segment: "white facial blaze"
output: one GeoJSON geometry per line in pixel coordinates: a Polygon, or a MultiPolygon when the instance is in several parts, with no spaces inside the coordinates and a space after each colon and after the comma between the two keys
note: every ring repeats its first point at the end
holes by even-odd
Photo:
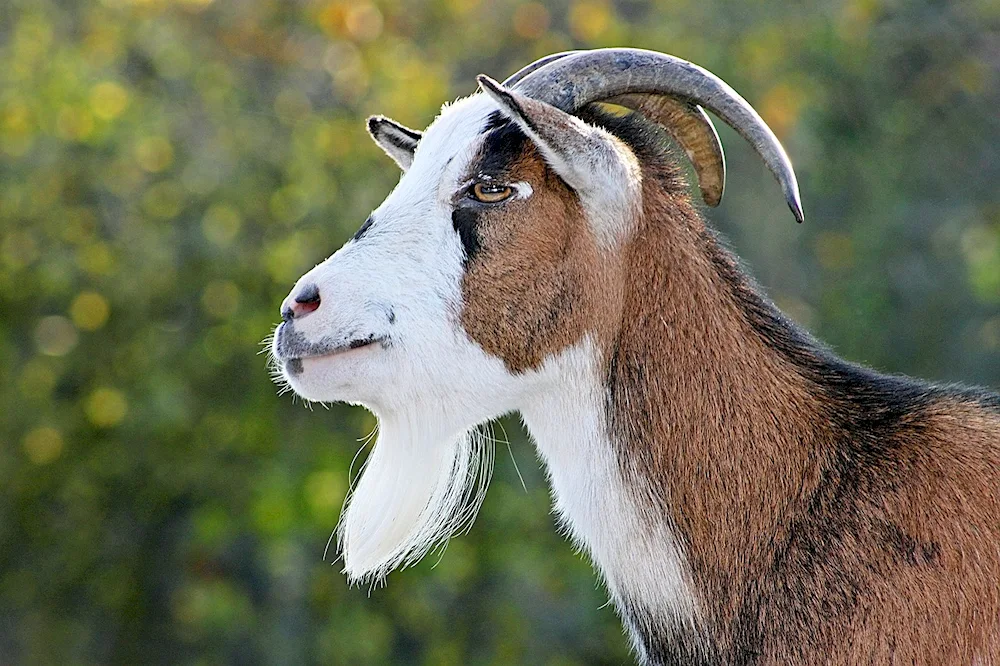
{"type": "MultiPolygon", "coordinates": [[[[523,394],[523,378],[512,377],[499,359],[489,356],[465,334],[458,320],[462,310],[461,284],[465,254],[451,219],[452,198],[466,178],[469,164],[480,144],[479,134],[496,105],[482,95],[448,106],[422,138],[411,166],[393,192],[373,214],[370,229],[300,279],[296,289],[316,284],[322,302],[318,310],[286,325],[311,342],[330,339],[342,343],[374,336],[386,342],[331,356],[305,357],[297,374],[283,364],[284,378],[297,393],[311,400],[353,402],[370,408],[379,418],[378,437],[341,518],[338,533],[348,575],[355,580],[383,577],[392,569],[412,563],[470,522],[481,502],[492,465],[492,442],[477,432],[474,427],[517,407],[513,396],[523,394]]],[[[526,184],[516,184],[518,196],[529,197],[532,189],[526,184]]],[[[277,335],[274,352],[281,357],[277,335]]]]}

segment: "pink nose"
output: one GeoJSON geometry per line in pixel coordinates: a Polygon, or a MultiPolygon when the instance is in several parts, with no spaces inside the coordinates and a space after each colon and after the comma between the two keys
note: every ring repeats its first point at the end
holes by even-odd
{"type": "Polygon", "coordinates": [[[281,314],[283,321],[290,321],[294,319],[299,319],[318,309],[321,303],[321,300],[318,289],[315,284],[309,284],[304,287],[294,298],[291,304],[283,308],[281,314]]]}

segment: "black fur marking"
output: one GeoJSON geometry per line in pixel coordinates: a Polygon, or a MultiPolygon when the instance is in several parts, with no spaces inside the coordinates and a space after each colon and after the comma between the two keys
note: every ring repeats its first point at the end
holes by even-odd
{"type": "Polygon", "coordinates": [[[355,349],[366,346],[373,343],[376,339],[377,336],[371,335],[367,338],[361,339],[353,339],[349,342],[348,347],[350,349],[355,349]]]}
{"type": "Polygon", "coordinates": [[[373,223],[373,217],[369,216],[353,236],[353,240],[357,241],[364,237],[372,225],[373,223]]]}
{"type": "Polygon", "coordinates": [[[524,154],[525,148],[529,140],[526,134],[515,123],[508,123],[498,127],[485,136],[481,152],[482,158],[478,165],[479,174],[486,175],[502,181],[509,174],[511,166],[524,154]]]}
{"type": "MultiPolygon", "coordinates": [[[[864,433],[866,440],[857,451],[869,464],[884,457],[886,440],[898,432],[903,418],[919,412],[934,402],[948,396],[964,397],[968,390],[953,390],[901,376],[886,375],[839,358],[821,343],[791,321],[760,293],[759,288],[740,268],[734,256],[724,249],[714,233],[706,231],[702,249],[712,261],[718,274],[726,284],[748,323],[767,345],[787,360],[827,398],[832,407],[831,416],[846,434],[864,433]]],[[[980,400],[986,400],[989,393],[974,391],[980,400]]],[[[1000,402],[1000,396],[992,396],[991,400],[1000,402]]]]}
{"type": "Polygon", "coordinates": [[[481,210],[473,204],[462,202],[452,212],[453,227],[458,234],[465,251],[465,261],[466,265],[475,258],[481,247],[478,227],[481,210]]]}
{"type": "Polygon", "coordinates": [[[674,160],[675,156],[669,148],[671,140],[663,128],[639,113],[626,110],[624,114],[612,113],[597,105],[588,105],[578,111],[575,115],[588,124],[600,127],[611,133],[629,146],[641,160],[643,166],[657,165],[661,162],[674,160]]]}
{"type": "Polygon", "coordinates": [[[890,555],[895,557],[900,561],[911,566],[932,565],[936,563],[940,555],[940,545],[935,542],[922,542],[908,534],[897,525],[892,523],[882,523],[879,527],[882,534],[880,535],[883,540],[890,555]]]}
{"type": "MultiPolygon", "coordinates": [[[[475,179],[485,177],[502,182],[509,176],[512,165],[523,155],[529,139],[520,128],[508,118],[497,111],[490,115],[484,128],[486,134],[480,152],[480,160],[476,163],[470,176],[475,179]]],[[[479,233],[480,216],[485,208],[495,204],[482,204],[465,195],[456,202],[452,215],[453,226],[459,236],[465,251],[465,265],[476,258],[481,250],[481,239],[479,233]]]]}
{"type": "Polygon", "coordinates": [[[511,119],[507,116],[498,110],[492,112],[488,117],[481,133],[484,134],[504,126],[512,123],[511,119]]]}
{"type": "Polygon", "coordinates": [[[699,638],[691,627],[680,627],[673,621],[652,618],[647,611],[637,604],[627,600],[619,604],[620,612],[631,632],[637,639],[647,666],[717,666],[748,663],[743,661],[727,661],[713,649],[712,645],[699,638]]]}
{"type": "Polygon", "coordinates": [[[371,135],[380,141],[386,141],[401,149],[413,151],[422,137],[422,133],[408,128],[382,116],[373,116],[368,119],[368,128],[371,135]]]}
{"type": "Polygon", "coordinates": [[[622,115],[612,114],[595,105],[589,105],[574,114],[587,123],[604,129],[622,141],[632,150],[647,176],[653,176],[667,192],[686,192],[689,187],[678,161],[684,152],[672,150],[672,140],[669,135],[661,126],[638,113],[632,112],[622,115]]]}
{"type": "Polygon", "coordinates": [[[520,104],[508,90],[492,82],[488,81],[483,77],[476,77],[481,85],[489,89],[490,92],[501,99],[503,105],[507,107],[509,111],[515,114],[533,131],[535,131],[535,126],[532,120],[524,111],[520,104]]]}

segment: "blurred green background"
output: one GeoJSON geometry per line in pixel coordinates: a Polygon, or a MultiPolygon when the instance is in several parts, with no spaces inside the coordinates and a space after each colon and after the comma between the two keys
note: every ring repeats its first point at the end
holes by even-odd
{"type": "Polygon", "coordinates": [[[1000,5],[994,0],[839,0],[827,2],[663,1],[386,0],[377,2],[246,0],[1,0],[0,5],[0,623],[0,663],[620,664],[630,661],[618,621],[586,562],[555,530],[543,474],[515,419],[504,422],[527,489],[501,445],[493,484],[472,534],[452,540],[445,554],[390,577],[386,588],[352,589],[324,551],[348,486],[350,462],[375,423],[365,411],[342,406],[309,410],[271,385],[259,344],[278,319],[277,306],[297,277],[341,245],[398,180],[397,168],[368,140],[362,119],[381,112],[415,128],[428,125],[442,102],[473,92],[475,73],[503,77],[537,57],[567,48],[626,45],[665,50],[717,72],[752,102],[787,145],[803,188],[807,224],[795,226],[768,171],[733,132],[720,128],[731,168],[725,203],[709,213],[778,304],[848,358],[928,378],[1000,386],[1000,5]]]}

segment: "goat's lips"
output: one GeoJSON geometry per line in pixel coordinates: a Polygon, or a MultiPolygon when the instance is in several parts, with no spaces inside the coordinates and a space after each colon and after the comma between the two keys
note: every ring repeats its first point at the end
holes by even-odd
{"type": "Polygon", "coordinates": [[[302,364],[304,360],[325,359],[340,356],[346,356],[356,351],[371,347],[377,343],[383,343],[386,339],[378,337],[368,337],[370,338],[355,339],[344,345],[320,351],[313,353],[309,353],[290,358],[285,361],[287,368],[296,374],[302,370],[302,364]]]}

